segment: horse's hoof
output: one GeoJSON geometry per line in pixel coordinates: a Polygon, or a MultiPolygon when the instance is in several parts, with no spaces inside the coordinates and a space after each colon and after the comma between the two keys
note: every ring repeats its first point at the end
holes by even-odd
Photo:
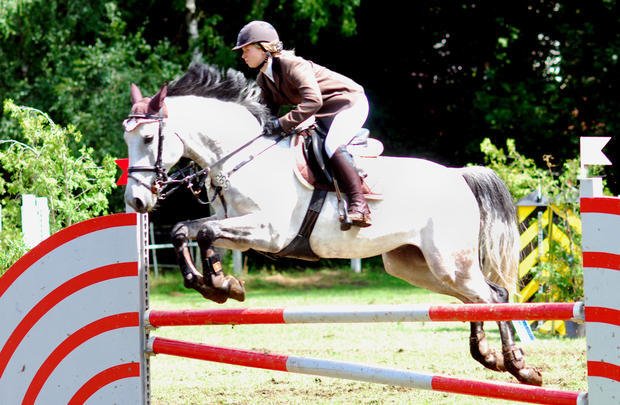
{"type": "Polygon", "coordinates": [[[531,367],[526,367],[519,369],[515,370],[511,370],[510,367],[507,367],[508,371],[514,376],[515,376],[520,383],[536,386],[542,386],[543,382],[542,374],[538,369],[531,367]]]}
{"type": "Polygon", "coordinates": [[[542,386],[543,382],[542,375],[538,369],[530,367],[526,367],[522,350],[514,346],[509,349],[502,352],[505,360],[505,366],[507,371],[511,374],[516,377],[519,382],[530,385],[542,386]]]}
{"type": "Polygon", "coordinates": [[[206,285],[202,285],[199,287],[193,287],[205,298],[211,300],[217,303],[222,304],[226,302],[229,296],[226,292],[206,285]]]}
{"type": "Polygon", "coordinates": [[[226,302],[229,296],[227,291],[220,289],[214,287],[206,284],[203,277],[195,274],[192,280],[184,280],[184,283],[187,288],[191,288],[195,290],[201,294],[205,298],[221,304],[226,302]]]}
{"type": "Polygon", "coordinates": [[[245,293],[244,282],[240,280],[233,276],[228,275],[226,278],[228,282],[229,288],[229,297],[236,300],[241,302],[245,300],[245,293]]]}
{"type": "Polygon", "coordinates": [[[501,372],[506,371],[502,354],[495,350],[489,348],[485,332],[481,331],[475,335],[470,337],[470,352],[473,358],[487,368],[491,370],[501,372]]]}

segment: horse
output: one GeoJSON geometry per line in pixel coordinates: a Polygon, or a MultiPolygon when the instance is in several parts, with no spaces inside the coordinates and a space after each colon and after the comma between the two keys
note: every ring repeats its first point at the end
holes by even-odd
{"type": "MultiPolygon", "coordinates": [[[[281,252],[296,237],[314,192],[302,184],[294,173],[295,160],[291,151],[292,137],[264,134],[272,114],[262,102],[257,84],[234,69],[221,70],[209,65],[193,63],[185,74],[165,86],[153,97],[143,97],[137,85],[131,84],[132,113],[124,122],[124,138],[128,148],[130,166],[124,201],[133,210],[144,213],[154,209],[165,187],[170,184],[169,172],[183,157],[195,162],[199,170],[187,183],[197,183],[207,194],[214,214],[204,218],[179,222],[173,227],[172,240],[186,288],[193,288],[209,299],[222,303],[228,298],[242,300],[246,297],[243,283],[235,277],[222,273],[215,247],[245,251],[249,249],[274,254],[281,252]],[[198,241],[204,275],[198,271],[187,248],[190,240],[198,241]]],[[[425,159],[381,156],[370,159],[369,174],[379,179],[382,198],[369,201],[374,224],[366,228],[353,227],[346,231],[340,230],[338,200],[334,192],[328,192],[309,239],[309,247],[319,258],[363,258],[381,255],[386,272],[411,284],[454,297],[465,303],[507,303],[516,286],[520,244],[514,202],[505,184],[494,171],[483,167],[450,168],[425,159]]],[[[522,351],[516,344],[510,323],[498,321],[502,352],[490,348],[481,322],[471,322],[470,351],[473,358],[489,369],[510,372],[520,383],[543,385],[539,369],[526,365],[522,351]]]]}

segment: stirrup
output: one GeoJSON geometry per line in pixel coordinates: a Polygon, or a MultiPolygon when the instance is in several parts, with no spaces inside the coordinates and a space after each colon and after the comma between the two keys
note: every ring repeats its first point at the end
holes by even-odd
{"type": "Polygon", "coordinates": [[[348,215],[351,221],[352,225],[362,228],[368,227],[372,225],[372,221],[370,216],[365,214],[361,212],[349,212],[348,215]]]}

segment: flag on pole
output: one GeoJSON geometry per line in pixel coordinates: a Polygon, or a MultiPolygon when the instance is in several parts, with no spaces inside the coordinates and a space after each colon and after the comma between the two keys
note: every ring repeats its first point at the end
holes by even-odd
{"type": "Polygon", "coordinates": [[[582,168],[586,165],[611,165],[612,163],[602,151],[602,150],[611,138],[612,137],[580,137],[580,156],[581,162],[580,164],[582,168]]]}
{"type": "Polygon", "coordinates": [[[127,184],[128,176],[128,172],[129,160],[130,159],[127,158],[123,159],[116,159],[115,162],[123,172],[121,176],[117,181],[116,184],[119,185],[125,185],[127,184]]]}

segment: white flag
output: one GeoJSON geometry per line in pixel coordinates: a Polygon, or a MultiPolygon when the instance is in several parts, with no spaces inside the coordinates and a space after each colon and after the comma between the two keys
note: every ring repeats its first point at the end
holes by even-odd
{"type": "Polygon", "coordinates": [[[580,151],[581,167],[588,165],[611,165],[612,163],[602,151],[602,150],[611,138],[612,137],[580,137],[580,151]]]}

